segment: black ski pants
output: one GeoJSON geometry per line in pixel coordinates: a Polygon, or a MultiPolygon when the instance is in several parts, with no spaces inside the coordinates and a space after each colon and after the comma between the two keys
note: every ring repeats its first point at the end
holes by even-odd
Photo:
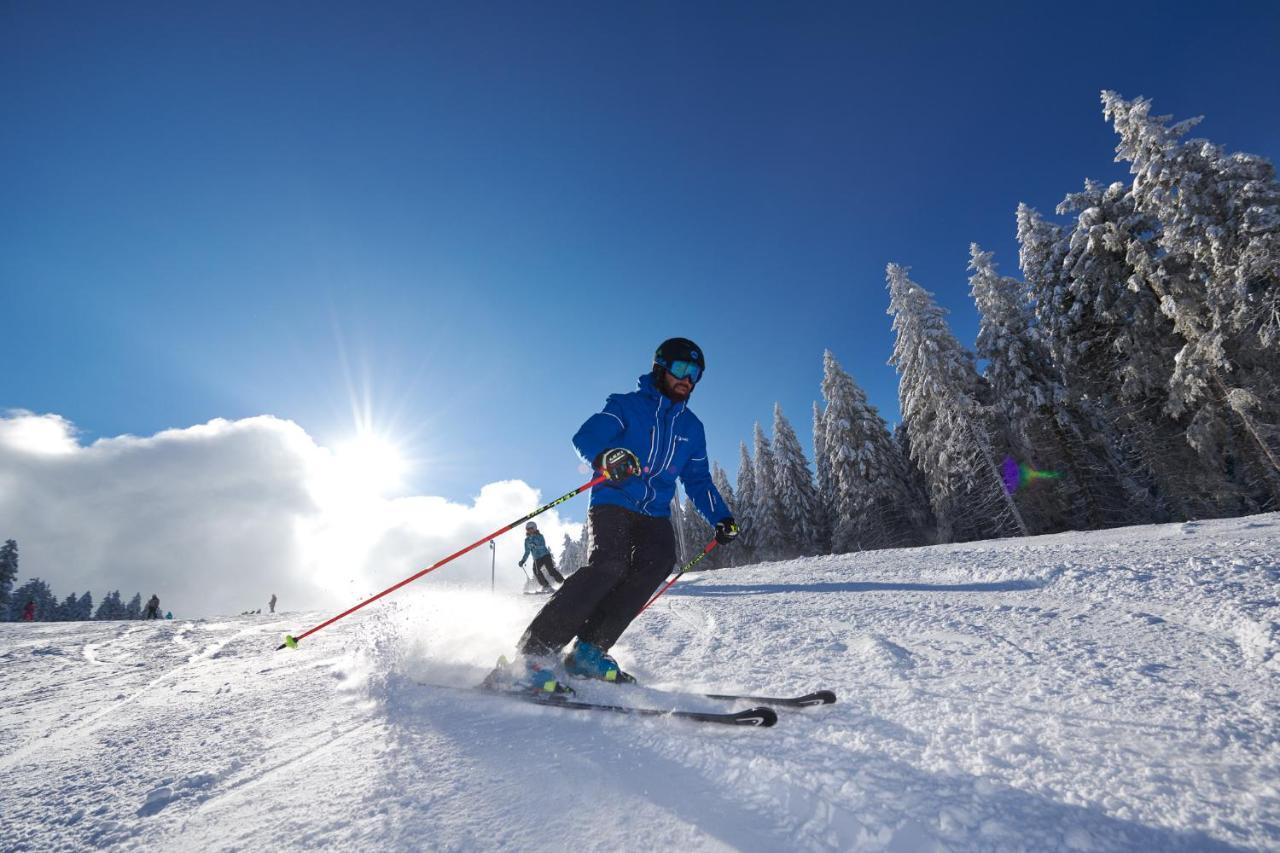
{"type": "Polygon", "coordinates": [[[547,575],[557,583],[563,584],[565,579],[557,570],[552,556],[550,554],[535,559],[533,563],[533,572],[539,584],[544,588],[551,585],[547,575]]]}
{"type": "Polygon", "coordinates": [[[520,649],[524,654],[555,655],[575,636],[608,651],[673,568],[676,555],[674,531],[669,519],[646,516],[614,505],[600,505],[589,508],[590,538],[588,563],[568,578],[532,621],[521,640],[520,649]]]}

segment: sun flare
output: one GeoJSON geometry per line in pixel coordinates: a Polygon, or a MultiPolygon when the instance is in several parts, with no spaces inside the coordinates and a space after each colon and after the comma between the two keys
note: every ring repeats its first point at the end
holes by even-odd
{"type": "Polygon", "coordinates": [[[343,489],[368,494],[382,495],[401,486],[408,466],[404,456],[394,442],[384,437],[371,433],[364,433],[334,448],[335,473],[343,489]]]}

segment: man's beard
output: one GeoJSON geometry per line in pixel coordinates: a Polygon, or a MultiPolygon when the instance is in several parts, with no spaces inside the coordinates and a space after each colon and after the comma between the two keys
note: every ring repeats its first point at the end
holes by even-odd
{"type": "Polygon", "coordinates": [[[686,392],[682,391],[677,385],[672,387],[664,387],[662,392],[666,397],[674,402],[686,402],[691,395],[692,391],[692,387],[686,392]]]}

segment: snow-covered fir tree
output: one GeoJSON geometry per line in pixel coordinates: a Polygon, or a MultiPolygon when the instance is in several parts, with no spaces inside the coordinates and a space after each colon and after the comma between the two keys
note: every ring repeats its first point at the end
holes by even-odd
{"type": "Polygon", "coordinates": [[[906,490],[903,461],[878,410],[867,401],[865,393],[828,350],[824,355],[824,373],[821,387],[826,406],[821,418],[825,467],[828,472],[832,519],[831,552],[838,553],[913,544],[920,536],[913,518],[912,497],[906,490]]]}
{"type": "MultiPolygon", "coordinates": [[[[1073,290],[1068,271],[1077,267],[1074,260],[1067,262],[1073,246],[1082,244],[1064,229],[1042,217],[1035,209],[1020,203],[1017,212],[1017,234],[1020,263],[1035,316],[1037,340],[1048,350],[1056,377],[1067,393],[1066,404],[1074,415],[1064,412],[1061,400],[1054,412],[1074,451],[1075,469],[1067,473],[1092,491],[1094,502],[1103,504],[1098,521],[1103,526],[1164,520],[1169,515],[1156,491],[1153,476],[1136,445],[1123,432],[1132,419],[1119,401],[1113,367],[1108,334],[1080,334],[1092,326],[1093,307],[1073,290]],[[1102,369],[1090,369],[1090,360],[1103,361],[1102,369]],[[1082,353],[1089,353],[1091,358],[1081,360],[1082,353]]],[[[1104,231],[1098,231],[1093,246],[1098,250],[1109,244],[1104,231]]],[[[1141,317],[1150,314],[1149,306],[1138,305],[1141,317]]],[[[1136,391],[1141,385],[1131,383],[1130,388],[1136,391]]]]}
{"type": "Polygon", "coordinates": [[[564,574],[563,570],[576,561],[575,551],[576,543],[568,533],[564,533],[561,545],[561,551],[556,565],[561,569],[561,573],[564,574]]]}
{"type": "Polygon", "coordinates": [[[757,561],[785,559],[788,555],[777,491],[776,468],[772,447],[760,424],[756,422],[753,429],[755,495],[753,521],[755,532],[754,541],[757,561]]]}
{"type": "Polygon", "coordinates": [[[812,474],[795,431],[783,413],[779,404],[775,403],[773,427],[774,488],[784,555],[791,558],[818,554],[819,515],[817,494],[812,474]]]}
{"type": "Polygon", "coordinates": [[[739,565],[748,564],[755,561],[756,547],[756,529],[755,518],[756,498],[755,465],[745,443],[740,441],[740,458],[736,492],[737,502],[735,519],[740,528],[741,532],[734,545],[739,565]]]}
{"type": "Polygon", "coordinates": [[[588,512],[587,520],[583,525],[579,537],[575,540],[566,535],[558,567],[562,575],[567,577],[586,565],[589,558],[588,549],[590,516],[588,512]]]}
{"type": "Polygon", "coordinates": [[[1280,341],[1280,190],[1272,165],[1263,158],[1245,154],[1227,155],[1221,147],[1202,139],[1182,139],[1201,119],[1171,123],[1168,116],[1151,116],[1149,99],[1127,101],[1114,92],[1102,93],[1104,113],[1120,136],[1116,159],[1129,162],[1134,178],[1131,194],[1135,207],[1158,223],[1159,253],[1138,254],[1131,286],[1150,288],[1183,341],[1168,383],[1168,410],[1175,418],[1188,413],[1187,441],[1214,467],[1234,475],[1242,467],[1252,476],[1231,477],[1249,490],[1254,504],[1280,505],[1280,442],[1276,441],[1280,410],[1277,346],[1280,341]]]}
{"type": "Polygon", "coordinates": [[[93,618],[93,598],[91,592],[87,591],[78,599],[75,618],[78,621],[87,621],[93,618]]]}
{"type": "Polygon", "coordinates": [[[830,464],[826,447],[824,418],[816,400],[812,407],[812,425],[814,444],[814,464],[817,505],[815,518],[817,525],[817,553],[827,553],[831,552],[832,508],[835,504],[830,471],[830,464]]]}
{"type": "Polygon", "coordinates": [[[125,608],[125,614],[123,618],[128,619],[139,619],[142,615],[142,598],[140,593],[135,593],[134,597],[129,601],[125,608]]]}
{"type": "Polygon", "coordinates": [[[94,617],[98,620],[120,620],[126,618],[125,607],[118,590],[106,594],[100,602],[94,617]]]}
{"type": "Polygon", "coordinates": [[[893,444],[902,463],[906,513],[906,517],[916,535],[913,544],[933,545],[938,544],[936,538],[937,526],[930,504],[928,485],[925,475],[912,457],[909,436],[904,425],[899,423],[894,426],[891,435],[893,444]]]}
{"type": "Polygon", "coordinates": [[[10,594],[18,573],[19,563],[18,545],[16,540],[8,539],[0,549],[0,613],[4,613],[10,599],[10,594]]]}
{"type": "Polygon", "coordinates": [[[78,610],[78,598],[75,593],[71,593],[56,607],[56,621],[76,621],[78,610]]]}
{"type": "Polygon", "coordinates": [[[712,481],[732,514],[737,518],[738,514],[737,510],[738,500],[735,492],[730,483],[727,473],[718,463],[713,461],[711,467],[712,481]]]}
{"type": "Polygon", "coordinates": [[[1088,452],[1084,427],[1042,338],[1038,336],[1024,284],[998,273],[991,253],[971,244],[971,292],[981,319],[976,346],[977,359],[986,363],[984,377],[990,386],[993,426],[1005,434],[1015,462],[1055,473],[1058,478],[1024,485],[1013,494],[1031,531],[1039,533],[1104,527],[1108,524],[1099,492],[1113,486],[1108,480],[1094,476],[1095,461],[1088,452]]]}
{"type": "Polygon", "coordinates": [[[903,419],[911,439],[912,450],[929,483],[931,500],[943,541],[1028,533],[1019,511],[1006,490],[983,420],[978,377],[971,352],[964,350],[946,325],[944,310],[934,302],[933,295],[909,279],[907,268],[889,263],[887,270],[890,307],[896,339],[891,361],[900,374],[899,396],[903,419]]]}
{"type": "Polygon", "coordinates": [[[1136,208],[1133,195],[1120,181],[1106,187],[1088,180],[1083,191],[1068,194],[1057,209],[1060,214],[1077,214],[1064,263],[1067,304],[1058,314],[1056,326],[1065,341],[1059,366],[1075,398],[1092,402],[1116,428],[1126,470],[1139,472],[1138,488],[1126,488],[1136,511],[1142,511],[1144,499],[1157,520],[1234,514],[1243,508],[1241,491],[1232,485],[1223,466],[1197,453],[1185,442],[1190,418],[1174,416],[1168,405],[1168,386],[1182,341],[1170,320],[1162,312],[1156,295],[1148,288],[1133,285],[1135,273],[1160,251],[1154,240],[1159,224],[1136,208]]]}
{"type": "MultiPolygon", "coordinates": [[[[712,461],[712,480],[736,521],[741,524],[740,517],[737,510],[738,502],[734,491],[729,481],[728,475],[718,463],[712,461]]],[[[708,562],[710,568],[718,568],[731,565],[741,565],[740,554],[736,542],[728,548],[715,548],[704,562],[708,562]]],[[[705,526],[705,541],[709,541],[713,531],[709,524],[705,526]]]]}
{"type": "MultiPolygon", "coordinates": [[[[682,522],[685,547],[681,562],[681,566],[700,554],[713,536],[713,530],[699,512],[693,502],[686,497],[683,506],[682,522]]],[[[718,548],[698,563],[697,570],[707,570],[725,565],[716,559],[724,554],[718,548]]]]}
{"type": "Polygon", "coordinates": [[[688,559],[690,545],[686,536],[686,520],[681,498],[681,490],[678,486],[673,492],[669,508],[669,515],[676,544],[675,565],[680,566],[688,559]]]}
{"type": "Polygon", "coordinates": [[[8,619],[12,621],[21,620],[23,612],[28,601],[33,601],[35,605],[35,621],[54,621],[58,619],[58,601],[47,583],[38,578],[32,578],[14,590],[10,603],[8,619]]]}

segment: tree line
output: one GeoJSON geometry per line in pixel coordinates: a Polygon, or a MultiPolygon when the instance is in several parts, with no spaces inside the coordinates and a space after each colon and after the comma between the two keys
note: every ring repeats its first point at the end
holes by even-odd
{"type": "Polygon", "coordinates": [[[137,592],[126,604],[119,591],[112,591],[103,596],[95,610],[93,594],[88,591],[79,596],[72,593],[60,602],[46,582],[34,577],[15,589],[19,566],[19,553],[17,541],[9,538],[0,549],[0,621],[21,621],[28,602],[34,603],[34,621],[69,621],[142,619],[144,606],[141,594],[137,592]]]}
{"type": "MultiPolygon", "coordinates": [[[[1129,163],[1132,180],[1104,185],[1092,179],[1063,199],[1051,219],[1024,203],[1015,211],[1021,279],[1000,275],[992,253],[971,244],[967,279],[981,322],[972,350],[957,340],[933,294],[910,278],[910,268],[891,262],[886,275],[902,420],[892,430],[831,352],[825,352],[820,404],[813,404],[813,461],[806,458],[793,427],[775,403],[771,437],[756,423],[750,447],[742,442],[735,488],[717,463],[712,474],[744,532],[733,548],[714,551],[706,567],[825,554],[1248,514],[1280,508],[1280,182],[1270,161],[1187,135],[1201,121],[1151,115],[1151,100],[1102,92],[1103,114],[1119,136],[1116,161],[1129,163]]],[[[713,534],[688,501],[675,500],[671,509],[683,562],[696,555],[713,534]]],[[[563,564],[585,564],[588,531],[577,542],[565,537],[563,564]]]]}

